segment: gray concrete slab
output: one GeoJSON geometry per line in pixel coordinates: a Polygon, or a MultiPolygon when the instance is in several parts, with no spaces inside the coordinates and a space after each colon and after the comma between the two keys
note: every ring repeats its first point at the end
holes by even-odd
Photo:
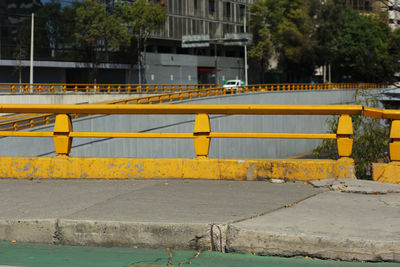
{"type": "Polygon", "coordinates": [[[337,191],[352,193],[375,194],[400,193],[400,185],[396,184],[383,183],[374,181],[367,180],[347,179],[331,179],[329,180],[316,180],[308,182],[312,185],[317,188],[328,188],[332,190],[337,191]]]}
{"type": "Polygon", "coordinates": [[[39,180],[21,180],[11,179],[9,180],[0,180],[0,219],[52,219],[71,214],[85,209],[100,202],[106,201],[127,192],[131,192],[162,182],[155,180],[144,181],[142,180],[118,180],[39,180]]]}
{"type": "Polygon", "coordinates": [[[308,255],[316,257],[349,260],[367,260],[372,261],[377,260],[400,261],[400,194],[377,195],[355,194],[336,192],[326,192],[292,206],[253,219],[230,225],[228,231],[228,247],[230,251],[250,252],[266,254],[291,256],[298,255],[308,255]]]}
{"type": "Polygon", "coordinates": [[[0,188],[0,239],[24,241],[34,241],[59,244],[71,244],[113,246],[134,246],[155,247],[196,248],[224,250],[226,224],[261,215],[302,200],[321,192],[326,189],[317,189],[303,183],[273,184],[266,182],[211,181],[199,180],[140,180],[130,181],[112,180],[108,181],[94,180],[90,181],[78,180],[36,180],[32,181],[18,180],[1,180],[0,188]]]}
{"type": "Polygon", "coordinates": [[[137,190],[125,193],[107,201],[104,201],[83,210],[61,218],[76,220],[100,220],[142,222],[187,223],[226,223],[244,219],[271,211],[289,204],[302,200],[322,191],[321,189],[316,189],[302,183],[274,184],[266,182],[231,181],[180,180],[170,180],[137,190]]]}

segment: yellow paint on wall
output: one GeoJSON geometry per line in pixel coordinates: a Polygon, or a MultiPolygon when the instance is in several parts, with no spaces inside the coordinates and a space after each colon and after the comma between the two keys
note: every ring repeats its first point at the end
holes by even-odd
{"type": "Polygon", "coordinates": [[[387,183],[400,184],[400,162],[396,161],[398,162],[382,163],[373,163],[372,167],[373,173],[373,180],[376,181],[383,182],[387,183]]]}
{"type": "Polygon", "coordinates": [[[206,158],[192,159],[146,159],[124,158],[86,158],[62,156],[55,157],[0,157],[0,178],[43,179],[90,179],[94,178],[105,179],[132,179],[137,178],[146,179],[155,178],[216,179],[239,180],[259,180],[271,178],[277,179],[313,180],[320,179],[355,178],[354,160],[347,158],[336,160],[284,159],[210,159],[206,158]]]}

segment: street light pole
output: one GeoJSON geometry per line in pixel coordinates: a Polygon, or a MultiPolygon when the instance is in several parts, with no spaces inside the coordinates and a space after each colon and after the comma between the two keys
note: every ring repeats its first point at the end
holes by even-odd
{"type": "MultiPolygon", "coordinates": [[[[247,63],[247,46],[245,43],[244,48],[244,56],[245,64],[244,62],[245,67],[244,65],[245,73],[245,84],[247,87],[248,83],[248,73],[247,66],[248,68],[247,63]]],[[[244,13],[244,33],[246,33],[246,14],[247,6],[245,6],[244,13]]]]}
{"type": "Polygon", "coordinates": [[[218,85],[218,69],[217,54],[217,41],[215,41],[214,46],[215,66],[215,84],[218,85]]]}
{"type": "Polygon", "coordinates": [[[31,39],[30,56],[30,79],[29,84],[30,82],[30,86],[32,89],[33,79],[33,65],[34,43],[34,13],[32,13],[31,22],[31,39]]]}

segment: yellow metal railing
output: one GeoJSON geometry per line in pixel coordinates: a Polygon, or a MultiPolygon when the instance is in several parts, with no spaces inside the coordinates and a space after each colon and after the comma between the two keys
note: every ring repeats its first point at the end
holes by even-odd
{"type": "MultiPolygon", "coordinates": [[[[42,117],[33,114],[43,113],[47,115],[46,124],[50,123],[50,118],[55,120],[53,131],[46,132],[36,131],[17,131],[13,128],[8,130],[0,130],[0,136],[7,137],[42,137],[53,138],[55,151],[59,155],[69,159],[73,138],[170,138],[193,139],[195,154],[198,159],[205,159],[209,162],[208,155],[212,138],[268,138],[291,139],[334,139],[337,143],[338,153],[341,164],[351,164],[334,168],[347,168],[348,173],[342,175],[352,177],[352,161],[351,157],[353,144],[353,128],[351,115],[357,115],[392,120],[390,135],[392,141],[389,145],[391,163],[373,163],[373,179],[384,182],[400,183],[400,123],[400,110],[385,110],[354,105],[181,105],[119,105],[98,104],[94,105],[0,105],[0,113],[16,113],[31,114],[31,124],[42,117]],[[243,115],[339,115],[337,133],[278,133],[256,132],[217,132],[211,131],[209,115],[216,114],[243,115]],[[82,115],[94,115],[96,114],[159,114],[163,115],[174,114],[195,114],[194,132],[171,133],[167,132],[154,133],[148,132],[74,132],[72,118],[82,115]]],[[[308,177],[326,177],[320,173],[318,167],[312,176],[307,172],[301,175],[298,168],[295,174],[302,178],[308,177]]],[[[17,164],[19,159],[9,158],[10,164],[17,164]]],[[[308,163],[300,160],[307,168],[316,162],[308,163]]],[[[324,173],[333,166],[333,162],[320,164],[329,164],[324,173]]],[[[275,173],[270,177],[281,177],[282,173],[275,173]]],[[[30,160],[21,158],[22,163],[30,160]]],[[[342,174],[337,173],[336,178],[340,178],[342,174]]],[[[278,171],[280,165],[276,164],[276,167],[278,171]]],[[[12,116],[18,118],[17,114],[12,116]]],[[[97,177],[98,174],[90,176],[97,177]]],[[[193,174],[189,173],[187,177],[193,174]]]]}
{"type": "MultiPolygon", "coordinates": [[[[32,84],[26,83],[0,83],[0,93],[32,93],[36,94],[45,93],[65,93],[69,92],[82,93],[162,93],[170,93],[211,88],[220,88],[222,87],[211,84],[126,84],[73,84],[51,83],[36,83],[32,84]]],[[[383,88],[388,86],[384,84],[364,83],[278,83],[276,84],[257,84],[240,87],[242,92],[273,91],[291,91],[314,90],[345,89],[350,89],[383,88]]]]}
{"type": "MultiPolygon", "coordinates": [[[[346,89],[379,88],[383,87],[386,85],[364,83],[346,84],[317,84],[294,83],[290,84],[267,84],[242,86],[234,91],[220,87],[214,87],[212,85],[142,85],[144,93],[159,93],[148,96],[104,102],[99,104],[159,104],[169,102],[205,97],[222,95],[234,93],[243,93],[265,91],[279,91],[283,90],[288,91],[311,90],[346,89]],[[169,91],[171,93],[160,93],[169,91]]],[[[55,116],[51,114],[43,114],[35,116],[27,115],[20,115],[17,117],[0,117],[0,130],[12,130],[16,131],[27,128],[32,128],[41,125],[46,125],[55,121],[55,116]]],[[[103,88],[120,87],[119,92],[122,92],[128,88],[137,88],[136,85],[103,85],[85,84],[75,85],[71,84],[67,85],[63,84],[35,84],[37,88],[43,85],[52,87],[63,86],[67,89],[76,90],[81,90],[85,92],[94,88],[104,92],[103,88]]],[[[22,84],[26,90],[29,90],[29,84],[22,84]]],[[[80,116],[73,113],[73,118],[78,118],[80,116]]],[[[9,84],[0,84],[0,91],[3,85],[11,85],[9,84]]],[[[46,92],[44,90],[39,92],[46,92]]],[[[85,114],[79,115],[84,116],[85,114]]]]}
{"type": "Polygon", "coordinates": [[[314,90],[320,90],[343,89],[369,89],[384,88],[388,86],[384,84],[366,83],[285,83],[283,84],[257,84],[245,86],[242,87],[244,92],[267,91],[293,91],[314,90]]]}
{"type": "Polygon", "coordinates": [[[389,138],[393,140],[389,145],[389,150],[390,160],[393,161],[400,162],[400,110],[385,110],[373,108],[365,107],[364,110],[364,116],[383,119],[392,119],[389,138]]]}
{"type": "Polygon", "coordinates": [[[67,155],[71,152],[72,137],[88,138],[97,137],[122,138],[190,138],[194,140],[195,153],[197,157],[204,158],[208,156],[211,138],[279,138],[302,139],[336,139],[338,144],[338,153],[340,157],[351,157],[353,140],[350,138],[353,132],[351,115],[361,114],[364,107],[356,105],[243,105],[128,105],[0,105],[0,113],[40,113],[55,114],[54,132],[0,131],[0,136],[27,137],[53,137],[56,153],[60,155],[67,155]],[[265,115],[276,115],[280,114],[291,115],[340,115],[337,133],[333,134],[297,133],[249,133],[227,132],[211,132],[209,114],[248,115],[252,114],[265,115]],[[196,114],[194,131],[189,133],[135,133],[103,132],[74,132],[70,114],[168,114],[196,114]]]}
{"type": "Polygon", "coordinates": [[[136,84],[73,84],[51,83],[36,83],[32,84],[26,83],[0,83],[0,93],[66,93],[70,92],[81,93],[151,93],[181,92],[185,91],[203,89],[214,87],[214,85],[210,84],[136,84]]]}
{"type": "MultiPolygon", "coordinates": [[[[227,93],[226,90],[219,88],[207,88],[201,89],[164,94],[159,94],[147,96],[136,98],[132,98],[120,100],[108,101],[99,104],[106,104],[110,105],[119,104],[159,104],[168,102],[181,101],[187,99],[191,99],[205,97],[222,95],[227,93]]],[[[55,121],[55,116],[52,114],[39,114],[37,115],[25,114],[23,115],[0,117],[0,130],[12,130],[16,131],[27,128],[32,128],[41,125],[46,125],[50,123],[55,121]]],[[[81,116],[86,116],[86,114],[72,114],[73,118],[77,118],[81,116]]]]}

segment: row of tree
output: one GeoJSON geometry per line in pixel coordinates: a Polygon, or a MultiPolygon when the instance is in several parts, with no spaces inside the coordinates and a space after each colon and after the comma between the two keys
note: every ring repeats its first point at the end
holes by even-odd
{"type": "Polygon", "coordinates": [[[262,70],[260,79],[262,82],[264,71],[271,71],[273,67],[271,63],[277,61],[276,70],[286,74],[286,81],[310,81],[317,67],[331,65],[332,69],[332,80],[337,82],[348,81],[360,81],[379,82],[392,81],[396,72],[400,72],[400,30],[392,31],[388,25],[387,12],[379,11],[365,15],[361,15],[347,6],[345,0],[328,0],[324,1],[316,0],[256,0],[254,4],[250,9],[251,13],[250,23],[254,36],[254,45],[249,52],[250,56],[258,60],[262,70]]]}

